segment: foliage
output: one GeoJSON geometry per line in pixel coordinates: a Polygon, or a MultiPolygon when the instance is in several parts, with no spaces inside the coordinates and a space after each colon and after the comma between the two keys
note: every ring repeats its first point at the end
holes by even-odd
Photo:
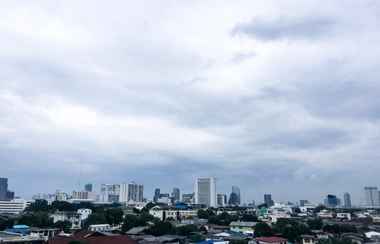
{"type": "Polygon", "coordinates": [[[155,220],[153,216],[148,213],[143,212],[143,213],[139,215],[135,215],[129,214],[125,216],[122,227],[122,231],[126,232],[127,231],[134,227],[142,226],[146,226],[148,221],[153,221],[155,220]]]}
{"type": "Polygon", "coordinates": [[[85,222],[85,227],[87,227],[91,225],[99,224],[103,224],[107,223],[107,220],[104,213],[92,213],[87,219],[85,222]]]}
{"type": "Polygon", "coordinates": [[[30,213],[22,215],[20,219],[16,222],[18,222],[18,224],[22,224],[33,227],[42,227],[40,228],[48,227],[53,225],[53,220],[49,217],[48,213],[44,212],[37,212],[35,213],[30,213]]]}
{"type": "Polygon", "coordinates": [[[258,220],[257,216],[256,215],[248,214],[244,214],[241,218],[240,220],[242,221],[253,222],[257,222],[258,220]]]}
{"type": "Polygon", "coordinates": [[[0,217],[0,231],[2,231],[8,228],[11,228],[14,224],[14,219],[8,218],[4,218],[0,217]]]}
{"type": "Polygon", "coordinates": [[[189,238],[190,242],[193,243],[201,242],[202,241],[206,239],[200,234],[196,233],[189,236],[189,238]]]}
{"type": "Polygon", "coordinates": [[[166,221],[160,221],[156,223],[151,227],[147,230],[147,233],[155,236],[160,236],[168,234],[172,234],[175,233],[175,229],[171,223],[166,221]]]}
{"type": "Polygon", "coordinates": [[[273,231],[271,227],[267,224],[263,222],[260,222],[256,224],[255,229],[255,235],[256,237],[271,236],[273,235],[273,231]]]}
{"type": "Polygon", "coordinates": [[[232,240],[228,242],[230,243],[228,244],[248,244],[248,240],[232,240]]]}
{"type": "Polygon", "coordinates": [[[198,218],[203,219],[208,219],[212,216],[215,216],[215,213],[210,209],[205,209],[207,210],[201,209],[199,209],[197,213],[198,217],[198,218]]]}
{"type": "Polygon", "coordinates": [[[71,228],[72,225],[70,221],[58,221],[52,225],[56,228],[60,229],[60,230],[65,232],[66,233],[70,232],[71,228]]]}
{"type": "Polygon", "coordinates": [[[178,235],[185,236],[189,236],[194,233],[198,231],[198,229],[196,225],[194,225],[190,224],[192,225],[187,225],[181,226],[176,228],[176,232],[178,235]]]}
{"type": "Polygon", "coordinates": [[[47,212],[49,209],[49,205],[47,201],[45,200],[39,199],[29,205],[26,210],[28,212],[47,212]]]}
{"type": "Polygon", "coordinates": [[[229,225],[232,221],[236,221],[238,220],[238,216],[228,214],[227,212],[224,212],[220,214],[215,216],[211,216],[209,217],[208,222],[212,224],[223,225],[229,225]]]}
{"type": "Polygon", "coordinates": [[[292,242],[299,240],[301,235],[310,233],[310,231],[309,227],[305,224],[294,220],[288,219],[278,219],[278,220],[274,226],[274,229],[276,233],[280,233],[281,235],[287,239],[292,242]]]}
{"type": "Polygon", "coordinates": [[[344,224],[340,225],[338,224],[335,224],[331,225],[326,225],[323,227],[323,231],[330,233],[336,234],[349,233],[357,233],[358,231],[356,227],[352,225],[344,224]]]}
{"type": "Polygon", "coordinates": [[[308,225],[310,229],[315,230],[321,230],[323,226],[323,222],[322,219],[318,218],[314,218],[316,219],[311,219],[307,220],[307,225],[308,225]]]}
{"type": "Polygon", "coordinates": [[[105,211],[105,217],[108,224],[113,225],[117,225],[123,222],[123,211],[119,208],[110,208],[105,211]]]}

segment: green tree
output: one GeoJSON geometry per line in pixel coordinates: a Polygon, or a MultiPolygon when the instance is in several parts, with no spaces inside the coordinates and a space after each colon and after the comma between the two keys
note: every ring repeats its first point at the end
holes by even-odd
{"type": "Polygon", "coordinates": [[[98,213],[92,213],[85,222],[85,227],[87,227],[91,225],[99,224],[103,224],[107,223],[107,220],[104,213],[100,212],[96,212],[98,213]]]}
{"type": "Polygon", "coordinates": [[[72,225],[70,221],[57,221],[53,226],[58,229],[65,232],[66,233],[70,232],[71,228],[72,225]]]}
{"type": "Polygon", "coordinates": [[[201,209],[199,209],[197,213],[198,217],[198,218],[203,219],[208,219],[212,216],[215,216],[215,213],[210,209],[205,209],[207,210],[201,209]]]}
{"type": "Polygon", "coordinates": [[[39,200],[36,200],[27,207],[26,211],[29,212],[45,212],[49,211],[49,205],[47,201],[42,199],[37,199],[39,200]]]}
{"type": "Polygon", "coordinates": [[[176,228],[176,232],[178,235],[185,236],[189,236],[194,233],[198,231],[198,229],[196,225],[183,225],[185,226],[181,226],[176,228]]]}
{"type": "Polygon", "coordinates": [[[323,226],[323,222],[322,219],[318,218],[314,218],[316,219],[311,219],[307,220],[307,223],[310,228],[310,229],[315,230],[321,230],[323,226]]]}
{"type": "Polygon", "coordinates": [[[38,227],[42,228],[51,226],[53,225],[53,221],[49,216],[47,212],[38,212],[34,213],[30,213],[22,215],[20,219],[18,219],[17,223],[20,224],[22,224],[33,227],[38,227]]]}
{"type": "Polygon", "coordinates": [[[171,223],[166,221],[160,221],[156,223],[151,227],[147,230],[147,233],[155,236],[160,236],[168,234],[172,234],[175,233],[175,229],[171,223]]]}
{"type": "Polygon", "coordinates": [[[254,232],[256,237],[271,236],[273,235],[273,231],[271,227],[267,224],[263,222],[259,222],[261,223],[257,223],[255,227],[255,232],[254,232]]]}
{"type": "Polygon", "coordinates": [[[113,225],[117,225],[123,222],[123,211],[119,208],[110,208],[112,209],[107,209],[105,212],[105,217],[107,221],[108,224],[113,225]]]}
{"type": "Polygon", "coordinates": [[[0,216],[0,231],[2,231],[8,228],[11,228],[14,224],[15,220],[11,218],[5,217],[0,216]]]}
{"type": "Polygon", "coordinates": [[[243,214],[243,215],[240,220],[242,221],[253,222],[257,222],[258,220],[257,216],[252,214],[243,214]]]}

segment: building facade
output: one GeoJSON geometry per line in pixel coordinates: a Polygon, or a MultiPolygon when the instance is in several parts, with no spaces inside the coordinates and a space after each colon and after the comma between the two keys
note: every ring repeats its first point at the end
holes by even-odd
{"type": "Polygon", "coordinates": [[[174,203],[179,202],[180,200],[180,189],[178,188],[173,188],[172,195],[173,204],[174,203]]]}
{"type": "Polygon", "coordinates": [[[142,202],[144,201],[143,192],[144,188],[143,185],[136,184],[135,182],[130,182],[132,183],[124,183],[120,185],[120,192],[119,198],[120,202],[126,203],[127,202],[142,202]]]}
{"type": "Polygon", "coordinates": [[[380,207],[380,196],[379,191],[377,187],[368,186],[364,188],[365,198],[365,207],[372,207],[372,208],[376,207],[380,207]]]}
{"type": "Polygon", "coordinates": [[[344,207],[346,208],[350,208],[352,207],[351,196],[348,192],[346,192],[343,197],[344,199],[344,207]]]}
{"type": "Polygon", "coordinates": [[[206,178],[197,178],[196,182],[195,183],[195,190],[194,188],[195,196],[195,203],[198,204],[204,205],[208,207],[216,207],[216,181],[214,177],[210,177],[206,178]]]}

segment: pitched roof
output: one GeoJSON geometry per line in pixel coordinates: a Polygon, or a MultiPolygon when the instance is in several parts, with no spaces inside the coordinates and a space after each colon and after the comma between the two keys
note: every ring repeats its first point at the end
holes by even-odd
{"type": "Polygon", "coordinates": [[[260,241],[263,242],[270,243],[274,243],[287,242],[287,239],[279,237],[257,237],[256,240],[260,242],[260,241]]]}
{"type": "Polygon", "coordinates": [[[137,242],[133,240],[129,237],[126,235],[108,235],[104,233],[98,232],[82,231],[80,231],[71,236],[56,236],[47,243],[52,244],[67,244],[71,242],[72,241],[82,241],[86,243],[87,244],[137,244],[137,242]]]}

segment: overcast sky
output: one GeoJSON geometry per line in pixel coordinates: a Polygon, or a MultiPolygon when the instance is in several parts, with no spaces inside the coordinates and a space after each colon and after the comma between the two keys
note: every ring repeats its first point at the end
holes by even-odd
{"type": "Polygon", "coordinates": [[[38,192],[53,192],[57,189],[68,191],[81,188],[84,183],[111,183],[134,181],[144,184],[146,196],[150,198],[155,186],[169,192],[176,185],[184,192],[191,192],[196,176],[214,176],[218,178],[217,191],[229,193],[232,185],[240,186],[244,201],[263,201],[263,193],[271,193],[277,201],[307,199],[320,202],[328,192],[341,196],[347,191],[351,193],[355,203],[360,203],[364,185],[379,186],[380,154],[380,64],[380,2],[375,0],[283,0],[185,1],[171,0],[153,1],[35,0],[11,0],[2,2],[0,10],[0,176],[9,178],[10,187],[16,194],[27,198],[38,192]]]}

